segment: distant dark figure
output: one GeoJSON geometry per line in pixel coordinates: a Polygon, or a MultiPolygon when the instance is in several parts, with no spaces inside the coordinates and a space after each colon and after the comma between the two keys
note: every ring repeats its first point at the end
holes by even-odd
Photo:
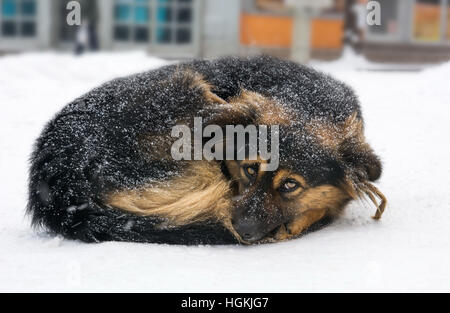
{"type": "MultiPolygon", "coordinates": [[[[79,55],[87,51],[97,51],[99,47],[97,31],[98,19],[98,2],[95,0],[79,0],[81,8],[81,13],[82,23],[79,27],[75,26],[75,35],[72,30],[66,30],[66,32],[72,33],[72,40],[76,41],[75,42],[75,53],[79,55]]],[[[67,1],[62,3],[63,7],[63,10],[66,10],[65,4],[66,5],[67,1]]],[[[69,28],[73,28],[74,26],[68,26],[69,28]]]]}
{"type": "Polygon", "coordinates": [[[76,35],[75,50],[75,54],[79,55],[83,53],[88,50],[93,51],[98,51],[98,41],[96,31],[96,25],[88,21],[84,21],[77,31],[76,35]]]}

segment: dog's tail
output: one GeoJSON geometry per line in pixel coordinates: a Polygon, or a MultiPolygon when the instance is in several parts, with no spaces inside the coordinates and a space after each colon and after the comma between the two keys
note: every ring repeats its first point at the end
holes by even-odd
{"type": "Polygon", "coordinates": [[[85,242],[122,241],[180,244],[225,244],[237,242],[233,235],[219,222],[211,222],[205,221],[178,226],[168,226],[163,217],[153,216],[144,216],[125,211],[106,205],[101,198],[99,190],[103,188],[101,181],[103,175],[108,175],[98,169],[101,163],[95,153],[96,142],[86,142],[92,139],[70,133],[64,134],[54,129],[62,129],[57,127],[58,120],[54,120],[46,129],[43,134],[38,140],[31,158],[27,212],[32,216],[32,224],[36,227],[41,227],[55,234],[61,235],[66,238],[81,240],[85,242]]]}
{"type": "Polygon", "coordinates": [[[29,201],[27,210],[32,216],[32,222],[35,227],[42,227],[54,234],[61,235],[66,238],[80,240],[84,242],[120,241],[178,244],[190,245],[195,244],[224,244],[237,243],[237,241],[223,225],[219,223],[208,222],[196,223],[174,227],[164,226],[166,222],[163,218],[152,216],[140,216],[124,212],[115,208],[105,206],[92,197],[75,197],[75,191],[56,177],[47,184],[45,179],[41,179],[45,172],[33,165],[33,178],[30,183],[29,201]]]}

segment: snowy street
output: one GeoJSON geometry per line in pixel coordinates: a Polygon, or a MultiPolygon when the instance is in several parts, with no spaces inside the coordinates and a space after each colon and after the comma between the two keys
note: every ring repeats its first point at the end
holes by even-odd
{"type": "Polygon", "coordinates": [[[138,52],[89,54],[81,57],[47,52],[0,57],[0,163],[2,204],[0,208],[0,291],[107,291],[182,292],[287,292],[322,291],[450,291],[450,146],[448,137],[450,133],[450,63],[428,68],[422,71],[378,71],[376,66],[357,59],[344,59],[330,63],[314,62],[313,66],[332,75],[353,87],[360,99],[365,120],[367,140],[382,159],[384,167],[383,175],[376,185],[388,198],[388,208],[379,222],[370,219],[376,209],[367,201],[352,202],[343,217],[326,228],[288,242],[255,246],[203,246],[193,247],[109,242],[98,244],[88,244],[52,237],[44,232],[31,230],[29,218],[25,214],[27,191],[28,160],[34,142],[49,119],[71,100],[110,79],[158,67],[168,62],[138,52]]]}

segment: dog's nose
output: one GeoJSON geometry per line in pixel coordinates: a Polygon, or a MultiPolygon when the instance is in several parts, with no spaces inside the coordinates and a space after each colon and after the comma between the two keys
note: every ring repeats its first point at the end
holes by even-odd
{"type": "Polygon", "coordinates": [[[265,234],[265,232],[261,231],[260,225],[255,220],[251,219],[241,219],[234,223],[233,222],[233,226],[237,232],[242,238],[244,240],[251,243],[259,240],[263,238],[265,234]]]}

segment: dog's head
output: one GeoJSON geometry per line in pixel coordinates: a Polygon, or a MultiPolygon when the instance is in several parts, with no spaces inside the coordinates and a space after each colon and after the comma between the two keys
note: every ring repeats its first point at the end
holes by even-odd
{"type": "Polygon", "coordinates": [[[364,139],[362,118],[357,110],[340,122],[326,117],[303,117],[301,113],[295,109],[253,92],[243,91],[240,95],[219,108],[217,116],[213,114],[210,123],[221,125],[275,125],[279,126],[278,168],[268,170],[269,161],[265,161],[258,155],[252,159],[236,160],[228,160],[224,162],[226,171],[230,178],[235,200],[231,215],[231,226],[241,241],[251,243],[266,239],[307,211],[312,210],[325,210],[328,216],[337,215],[350,200],[366,195],[377,207],[376,219],[380,218],[386,203],[384,196],[369,182],[377,180],[381,174],[381,162],[364,139]],[[376,202],[375,195],[382,200],[381,205],[376,202]]]}
{"type": "MultiPolygon", "coordinates": [[[[385,205],[385,197],[369,182],[377,180],[381,173],[381,163],[364,139],[362,121],[357,111],[339,124],[326,119],[318,120],[299,120],[294,113],[277,112],[276,117],[267,118],[267,114],[274,113],[270,106],[251,106],[247,100],[247,106],[240,106],[238,116],[248,117],[232,123],[247,125],[254,122],[257,126],[274,120],[279,127],[279,167],[275,170],[267,170],[267,165],[270,161],[265,161],[258,157],[254,160],[249,159],[225,161],[225,166],[232,183],[235,199],[231,220],[231,224],[243,242],[252,243],[272,236],[281,228],[309,210],[326,210],[328,216],[336,216],[350,200],[365,195],[374,202],[378,210],[375,218],[380,218],[385,205]],[[379,196],[383,204],[377,204],[374,196],[379,196]]],[[[259,103],[271,100],[258,98],[259,103]]]]}
{"type": "Polygon", "coordinates": [[[280,157],[278,170],[272,171],[266,171],[267,161],[259,160],[233,160],[225,162],[227,171],[230,175],[235,196],[235,201],[232,216],[232,226],[244,242],[251,243],[270,237],[276,233],[279,228],[293,220],[308,210],[321,209],[326,209],[332,214],[338,211],[352,198],[345,186],[345,165],[330,152],[323,148],[314,138],[290,127],[280,129],[280,157]]]}

